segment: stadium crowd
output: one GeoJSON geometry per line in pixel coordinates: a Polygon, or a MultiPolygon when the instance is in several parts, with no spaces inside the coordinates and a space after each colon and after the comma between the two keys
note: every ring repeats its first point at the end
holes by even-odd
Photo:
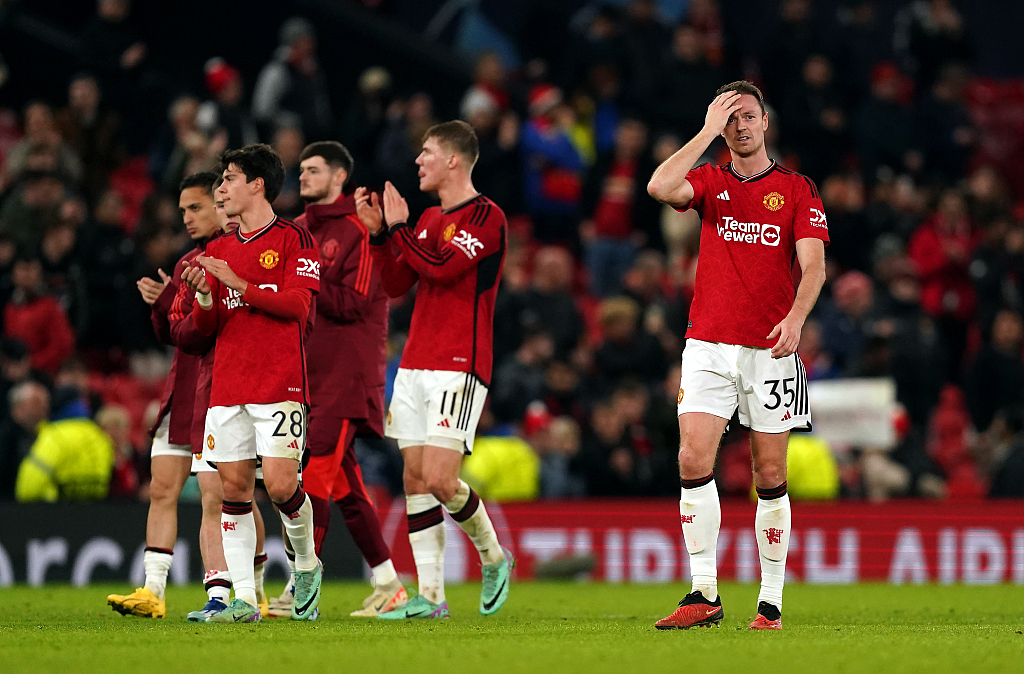
{"type": "MultiPolygon", "coordinates": [[[[790,475],[793,497],[924,497],[1024,496],[1024,199],[1024,189],[990,152],[984,94],[1000,85],[971,77],[972,45],[952,0],[915,0],[883,22],[877,0],[843,2],[825,32],[811,0],[782,0],[763,51],[750,60],[722,22],[717,0],[690,0],[678,21],[666,20],[655,0],[581,3],[566,23],[546,23],[530,43],[519,44],[524,64],[511,69],[497,50],[475,54],[475,77],[457,107],[481,139],[474,183],[510,216],[509,246],[496,312],[492,395],[464,476],[485,499],[676,495],[678,369],[698,256],[699,218],[661,206],[645,193],[650,172],[699,129],[716,87],[741,76],[758,82],[770,103],[769,156],[816,181],[829,218],[828,282],[801,338],[800,354],[810,378],[892,377],[900,404],[895,451],[829,447],[814,436],[793,437],[791,461],[818,467],[790,475]]],[[[62,496],[133,498],[146,495],[148,439],[144,433],[170,359],[154,334],[134,281],[169,270],[189,246],[177,208],[177,186],[185,175],[214,167],[222,150],[257,141],[270,142],[282,157],[288,176],[274,209],[285,218],[303,213],[298,184],[299,154],[309,141],[339,139],[356,158],[351,187],[393,181],[416,213],[431,204],[416,188],[413,166],[424,131],[438,121],[432,87],[402,88],[384,67],[367,68],[343,98],[331,95],[315,27],[302,17],[281,24],[278,44],[252,82],[210,45],[202,91],[164,91],[167,118],[159,130],[146,130],[133,107],[147,59],[146,37],[133,31],[128,0],[99,0],[95,17],[81,30],[78,69],[63,100],[25,100],[19,109],[0,109],[0,393],[0,499],[54,500],[61,470],[94,471],[96,493],[62,496]]],[[[733,423],[720,451],[717,482],[728,495],[751,493],[743,430],[733,423]]],[[[396,488],[396,449],[383,442],[361,446],[367,480],[396,488]]],[[[409,297],[391,303],[389,351],[393,378],[413,307],[409,297]]],[[[729,154],[716,144],[706,159],[722,163],[729,154]]]]}

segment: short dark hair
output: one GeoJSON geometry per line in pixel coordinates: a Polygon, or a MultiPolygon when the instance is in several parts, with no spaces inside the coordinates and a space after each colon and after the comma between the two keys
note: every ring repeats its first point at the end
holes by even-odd
{"type": "Polygon", "coordinates": [[[284,168],[281,158],[275,150],[267,144],[260,143],[246,146],[240,149],[226,150],[221,156],[221,163],[225,171],[233,163],[246,177],[246,182],[251,182],[259,177],[264,180],[265,197],[268,202],[273,202],[280,193],[284,182],[284,168]]]}
{"type": "Polygon", "coordinates": [[[754,96],[757,100],[764,115],[766,112],[766,106],[763,95],[760,89],[750,81],[744,80],[738,80],[722,86],[715,92],[715,97],[730,91],[735,91],[741,94],[748,94],[754,96]]]}
{"type": "Polygon", "coordinates": [[[428,129],[423,137],[423,143],[430,138],[434,138],[441,144],[446,145],[449,149],[465,158],[469,163],[469,169],[474,166],[479,156],[479,144],[477,136],[472,126],[461,120],[454,120],[435,125],[428,129]]]}
{"type": "Polygon", "coordinates": [[[336,170],[340,168],[345,171],[347,175],[351,176],[354,166],[354,160],[348,149],[338,141],[321,141],[306,145],[300,156],[300,162],[310,158],[318,156],[322,157],[327,164],[336,170]]]}
{"type": "Polygon", "coordinates": [[[212,198],[215,184],[220,176],[212,171],[203,171],[186,176],[181,182],[179,188],[179,192],[183,192],[186,189],[198,187],[209,193],[212,198]]]}

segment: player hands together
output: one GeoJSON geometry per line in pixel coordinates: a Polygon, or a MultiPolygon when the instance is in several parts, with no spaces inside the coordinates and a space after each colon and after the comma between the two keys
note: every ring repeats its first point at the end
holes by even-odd
{"type": "MultiPolygon", "coordinates": [[[[182,276],[182,281],[194,292],[199,296],[207,296],[211,293],[211,288],[206,278],[203,268],[190,263],[186,261],[184,264],[184,270],[182,276]]],[[[203,305],[200,301],[201,306],[208,307],[203,305]]]]}
{"type": "Polygon", "coordinates": [[[383,194],[383,216],[381,212],[381,203],[376,193],[368,192],[365,187],[358,187],[354,194],[358,216],[373,236],[378,234],[382,227],[382,222],[386,222],[389,228],[393,227],[398,224],[407,222],[410,212],[406,201],[391,182],[387,180],[383,194]]]}
{"type": "Polygon", "coordinates": [[[771,333],[767,337],[768,341],[778,336],[776,344],[771,348],[771,355],[773,359],[785,358],[796,352],[799,344],[802,330],[803,320],[790,314],[774,327],[771,333]]]}
{"type": "Polygon", "coordinates": [[[195,259],[205,270],[209,272],[223,285],[244,295],[248,285],[246,281],[237,276],[225,261],[215,258],[203,255],[199,255],[195,259]]]}
{"type": "Polygon", "coordinates": [[[143,277],[137,281],[137,286],[141,294],[144,301],[149,305],[153,305],[159,296],[170,282],[171,280],[169,276],[165,274],[162,269],[158,269],[158,273],[161,279],[160,283],[147,277],[143,277]]]}

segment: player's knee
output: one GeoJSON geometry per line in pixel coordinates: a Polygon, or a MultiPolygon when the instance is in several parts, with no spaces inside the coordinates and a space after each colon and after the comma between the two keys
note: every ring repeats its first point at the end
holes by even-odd
{"type": "Polygon", "coordinates": [[[680,477],[684,479],[695,479],[705,476],[710,470],[707,459],[706,453],[687,443],[683,442],[680,447],[678,458],[680,477]]]}
{"type": "Polygon", "coordinates": [[[151,483],[150,490],[150,499],[152,503],[159,505],[166,505],[176,503],[181,488],[173,480],[165,478],[160,479],[154,478],[151,483]]]}
{"type": "Polygon", "coordinates": [[[753,473],[755,484],[762,487],[769,488],[782,484],[787,478],[786,464],[783,460],[782,462],[764,462],[760,465],[754,467],[753,473]]]}
{"type": "Polygon", "coordinates": [[[446,475],[435,474],[427,477],[426,484],[427,490],[443,504],[454,498],[458,488],[458,478],[446,475]]]}

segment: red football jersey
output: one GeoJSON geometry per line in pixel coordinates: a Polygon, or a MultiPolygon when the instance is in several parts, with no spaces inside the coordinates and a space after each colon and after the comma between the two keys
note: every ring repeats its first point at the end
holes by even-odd
{"type": "MultiPolygon", "coordinates": [[[[303,343],[306,319],[296,322],[279,318],[248,305],[239,293],[224,286],[208,273],[207,277],[218,314],[210,407],[295,401],[308,404],[308,391],[303,343]]],[[[244,236],[239,230],[210,242],[205,255],[225,261],[240,278],[258,287],[278,292],[291,288],[306,288],[317,294],[319,287],[320,262],[317,247],[311,234],[299,225],[278,218],[261,230],[244,236]]]]}
{"type": "Polygon", "coordinates": [[[373,257],[380,264],[382,285],[391,297],[401,296],[419,280],[408,340],[401,361],[401,368],[471,372],[489,387],[492,368],[493,324],[494,307],[506,249],[506,218],[501,209],[486,197],[478,196],[448,210],[432,207],[423,212],[415,227],[402,224],[371,238],[373,257]]]}
{"type": "Polygon", "coordinates": [[[813,180],[771,162],[770,167],[757,175],[745,177],[734,171],[731,163],[717,166],[705,164],[690,171],[686,178],[694,188],[694,198],[686,208],[694,208],[703,219],[694,294],[686,338],[755,347],[775,346],[767,337],[773,329],[791,310],[795,294],[792,271],[796,253],[795,241],[804,238],[816,238],[828,243],[828,229],[822,203],[813,180]]]}

